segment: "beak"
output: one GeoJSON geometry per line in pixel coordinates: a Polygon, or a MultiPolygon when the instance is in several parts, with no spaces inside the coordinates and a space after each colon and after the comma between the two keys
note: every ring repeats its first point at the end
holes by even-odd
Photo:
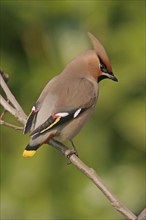
{"type": "Polygon", "coordinates": [[[112,72],[110,73],[106,73],[102,74],[104,75],[108,78],[116,82],[118,82],[118,80],[112,72]]]}
{"type": "Polygon", "coordinates": [[[104,73],[106,72],[102,72],[102,74],[98,77],[97,82],[99,83],[101,80],[106,79],[110,79],[116,82],[118,82],[118,80],[111,71],[110,73],[108,72],[104,73]]]}

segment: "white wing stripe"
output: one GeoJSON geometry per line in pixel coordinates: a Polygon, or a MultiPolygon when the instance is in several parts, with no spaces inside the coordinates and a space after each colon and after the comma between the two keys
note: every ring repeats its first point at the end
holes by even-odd
{"type": "Polygon", "coordinates": [[[55,114],[55,116],[64,117],[68,116],[70,114],[66,112],[62,112],[60,113],[55,114]]]}
{"type": "Polygon", "coordinates": [[[81,108],[80,108],[75,112],[73,117],[76,118],[79,114],[81,112],[81,108]]]}

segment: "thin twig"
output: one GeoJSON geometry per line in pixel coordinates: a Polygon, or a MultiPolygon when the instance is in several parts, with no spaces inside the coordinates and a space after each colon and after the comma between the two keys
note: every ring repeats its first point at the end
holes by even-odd
{"type": "Polygon", "coordinates": [[[15,108],[15,110],[16,108],[18,112],[21,112],[21,114],[25,119],[26,115],[21,107],[17,101],[14,96],[11,92],[7,85],[2,76],[2,74],[0,74],[0,84],[7,97],[7,98],[15,108]]]}
{"type": "Polygon", "coordinates": [[[22,132],[23,128],[24,127],[17,126],[10,123],[6,122],[2,120],[0,120],[0,125],[2,125],[12,128],[16,130],[21,130],[22,132]]]}
{"type": "Polygon", "coordinates": [[[22,123],[25,124],[26,120],[26,115],[19,110],[19,111],[11,106],[0,94],[0,103],[6,111],[7,111],[15,117],[22,123]]]}
{"type": "Polygon", "coordinates": [[[0,118],[2,120],[4,116],[7,112],[4,108],[4,111],[1,113],[0,118]]]}

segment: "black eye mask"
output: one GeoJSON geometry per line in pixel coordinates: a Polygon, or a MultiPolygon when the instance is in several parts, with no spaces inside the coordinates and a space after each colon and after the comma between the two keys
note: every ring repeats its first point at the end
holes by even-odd
{"type": "Polygon", "coordinates": [[[99,56],[100,64],[100,68],[102,72],[107,73],[108,73],[107,67],[106,66],[103,62],[99,56]]]}

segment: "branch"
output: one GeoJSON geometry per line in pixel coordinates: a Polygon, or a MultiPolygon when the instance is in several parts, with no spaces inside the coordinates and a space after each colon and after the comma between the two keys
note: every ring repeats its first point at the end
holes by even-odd
{"type": "MultiPolygon", "coordinates": [[[[113,207],[129,220],[137,220],[135,219],[145,220],[140,218],[137,219],[136,215],[132,212],[119,201],[116,197],[101,179],[96,173],[95,170],[89,167],[74,154],[72,154],[72,150],[70,149],[66,146],[59,142],[57,142],[52,139],[48,140],[48,144],[60,151],[63,155],[69,159],[72,164],[76,167],[86,176],[98,187],[110,202],[113,207]]],[[[14,107],[12,107],[2,96],[0,104],[4,107],[4,109],[14,116],[24,125],[26,121],[26,116],[24,112],[19,104],[9,89],[2,77],[1,76],[2,83],[1,85],[8,99],[14,107]]]]}
{"type": "Polygon", "coordinates": [[[119,201],[116,197],[111,191],[105,184],[102,180],[96,173],[94,169],[89,167],[74,154],[72,154],[72,150],[67,147],[61,143],[50,139],[48,142],[48,144],[54,147],[58,150],[65,156],[69,159],[72,164],[76,166],[79,170],[93,182],[103,193],[110,202],[113,207],[127,218],[127,219],[132,220],[136,220],[137,217],[136,217],[134,213],[133,213],[119,201]],[[67,156],[70,155],[72,156],[67,156]]]}
{"type": "Polygon", "coordinates": [[[22,132],[23,128],[24,127],[17,126],[6,122],[0,119],[0,125],[2,125],[12,128],[16,130],[21,130],[22,132]]]}
{"type": "Polygon", "coordinates": [[[2,105],[4,109],[14,116],[15,118],[23,124],[25,124],[27,116],[26,115],[21,107],[11,92],[2,76],[5,74],[0,70],[0,84],[7,97],[7,102],[0,94],[0,105],[2,105]],[[11,104],[9,103],[10,101],[11,103],[11,104]],[[10,105],[12,104],[13,106],[10,105]]]}
{"type": "Polygon", "coordinates": [[[139,215],[137,219],[138,220],[146,220],[146,207],[139,215]]]}
{"type": "Polygon", "coordinates": [[[19,121],[24,124],[25,124],[26,120],[26,115],[23,114],[23,112],[21,112],[14,108],[0,95],[0,103],[6,111],[7,111],[11,114],[19,121]]]}
{"type": "Polygon", "coordinates": [[[18,112],[20,112],[24,119],[26,116],[26,115],[21,107],[11,92],[4,80],[2,76],[2,71],[0,71],[0,84],[7,97],[7,98],[15,108],[18,112]]]}

